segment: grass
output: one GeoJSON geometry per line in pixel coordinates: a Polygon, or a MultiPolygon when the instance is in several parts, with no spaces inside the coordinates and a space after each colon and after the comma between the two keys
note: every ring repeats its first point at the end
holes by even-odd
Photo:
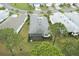
{"type": "Polygon", "coordinates": [[[11,3],[12,6],[16,8],[29,11],[33,11],[34,9],[35,8],[30,5],[26,3],[11,3]]]}
{"type": "Polygon", "coordinates": [[[78,7],[75,11],[79,13],[79,9],[78,7]]]}
{"type": "Polygon", "coordinates": [[[5,10],[5,8],[4,7],[0,7],[0,10],[5,10]]]}
{"type": "Polygon", "coordinates": [[[2,43],[4,42],[0,40],[0,56],[6,55],[4,56],[8,55],[6,56],[11,55],[10,51],[7,49],[5,43],[2,43]]]}

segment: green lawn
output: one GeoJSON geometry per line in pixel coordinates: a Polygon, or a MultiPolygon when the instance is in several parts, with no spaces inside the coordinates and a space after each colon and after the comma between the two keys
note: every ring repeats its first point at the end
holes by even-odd
{"type": "Polygon", "coordinates": [[[26,3],[11,3],[12,6],[19,9],[31,11],[34,10],[34,9],[35,8],[30,5],[26,3]]]}

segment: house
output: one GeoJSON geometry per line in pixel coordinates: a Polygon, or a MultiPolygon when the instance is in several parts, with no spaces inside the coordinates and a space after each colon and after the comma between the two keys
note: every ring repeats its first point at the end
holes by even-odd
{"type": "Polygon", "coordinates": [[[61,5],[61,3],[55,3],[55,7],[58,11],[59,10],[62,8],[58,5],[61,5]]]}
{"type": "Polygon", "coordinates": [[[20,14],[16,16],[16,14],[14,14],[8,17],[5,21],[0,24],[0,29],[10,28],[15,29],[13,30],[17,33],[19,33],[27,19],[27,14],[25,12],[24,14],[20,14]]]}
{"type": "Polygon", "coordinates": [[[69,18],[70,18],[71,21],[79,27],[79,13],[75,12],[67,12],[69,13],[65,12],[65,15],[69,18]]]}
{"type": "Polygon", "coordinates": [[[31,3],[30,5],[36,8],[34,9],[36,10],[41,10],[40,7],[41,4],[39,3],[31,3]]]}
{"type": "Polygon", "coordinates": [[[46,3],[46,6],[51,7],[52,5],[52,3],[46,3]]]}
{"type": "Polygon", "coordinates": [[[1,3],[0,5],[0,22],[4,21],[9,15],[9,10],[5,8],[4,7],[1,3]]]}
{"type": "Polygon", "coordinates": [[[49,38],[50,36],[49,31],[50,33],[49,28],[49,26],[48,21],[46,17],[42,17],[37,15],[31,15],[30,21],[29,32],[29,39],[32,40],[39,40],[45,38],[49,38]]]}
{"type": "Polygon", "coordinates": [[[1,5],[0,3],[0,7],[3,7],[2,3],[1,5]]]}
{"type": "Polygon", "coordinates": [[[9,10],[7,9],[3,10],[0,10],[0,22],[4,21],[9,15],[9,10]]]}
{"type": "Polygon", "coordinates": [[[76,7],[79,7],[79,3],[74,3],[72,4],[76,7]]]}
{"type": "Polygon", "coordinates": [[[76,8],[73,3],[70,3],[70,4],[72,8],[76,8]]]}
{"type": "MultiPolygon", "coordinates": [[[[56,23],[60,23],[64,24],[64,25],[69,33],[71,32],[76,33],[78,33],[79,32],[79,28],[75,23],[71,21],[71,19],[66,16],[62,13],[61,12],[57,12],[53,14],[53,17],[51,14],[50,19],[52,24],[56,23]]],[[[75,19],[77,19],[76,17],[75,19]]]]}

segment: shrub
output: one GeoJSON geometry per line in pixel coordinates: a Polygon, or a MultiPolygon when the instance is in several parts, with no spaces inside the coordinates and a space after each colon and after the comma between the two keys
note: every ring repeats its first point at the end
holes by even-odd
{"type": "Polygon", "coordinates": [[[51,44],[52,43],[47,42],[43,42],[39,44],[34,46],[32,50],[32,55],[43,56],[62,56],[63,55],[60,50],[61,49],[59,49],[51,44]]]}

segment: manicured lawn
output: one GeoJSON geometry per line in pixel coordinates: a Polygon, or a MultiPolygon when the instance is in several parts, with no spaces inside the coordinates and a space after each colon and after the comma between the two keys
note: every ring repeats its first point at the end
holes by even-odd
{"type": "Polygon", "coordinates": [[[27,11],[31,10],[35,10],[33,9],[35,8],[30,5],[26,3],[12,3],[11,5],[16,8],[24,10],[29,10],[27,11]]]}

